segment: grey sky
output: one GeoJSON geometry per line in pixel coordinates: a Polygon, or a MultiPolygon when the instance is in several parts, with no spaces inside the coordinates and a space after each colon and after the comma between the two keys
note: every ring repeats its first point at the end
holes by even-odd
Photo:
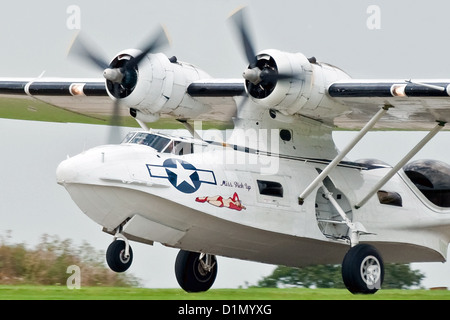
{"type": "MultiPolygon", "coordinates": [[[[68,47],[78,31],[67,29],[66,22],[70,15],[66,11],[71,4],[80,7],[81,30],[97,43],[108,59],[123,49],[137,46],[152,34],[158,24],[163,23],[170,33],[172,44],[164,51],[168,56],[175,55],[181,60],[196,64],[215,77],[239,77],[246,66],[244,55],[227,18],[231,12],[241,5],[248,5],[253,38],[257,49],[275,48],[287,51],[304,53],[340,67],[356,78],[450,78],[450,65],[448,61],[450,46],[448,40],[450,2],[442,0],[418,1],[357,0],[275,1],[264,0],[252,1],[218,0],[120,1],[76,0],[44,1],[13,1],[3,5],[0,14],[0,61],[2,77],[36,77],[46,69],[46,76],[79,77],[100,77],[97,72],[77,60],[66,58],[68,47]],[[370,30],[366,22],[372,15],[366,11],[373,3],[379,7],[379,29],[370,30]]],[[[0,190],[3,198],[0,204],[1,231],[11,229],[17,241],[34,242],[43,233],[58,234],[62,237],[89,241],[98,248],[106,249],[112,237],[101,232],[99,227],[83,215],[72,202],[66,191],[55,183],[55,168],[67,154],[73,155],[89,147],[104,143],[107,132],[106,127],[60,124],[47,124],[22,121],[0,120],[0,144],[3,148],[0,190]]],[[[130,271],[145,279],[148,286],[177,287],[173,271],[176,250],[166,248],[134,245],[135,261],[130,271]]],[[[388,135],[393,144],[388,150],[384,146],[384,135],[371,135],[351,154],[350,158],[375,157],[393,164],[408,150],[404,147],[418,140],[417,134],[395,133],[388,135]]],[[[274,267],[221,259],[220,270],[215,287],[237,286],[246,280],[253,283],[274,267]]],[[[443,155],[441,146],[448,143],[449,135],[441,132],[419,156],[449,159],[448,152],[443,155]]],[[[434,263],[429,271],[439,267],[440,274],[450,274],[448,264],[438,266],[434,263]]],[[[346,133],[338,133],[340,146],[344,146],[346,133]]],[[[449,279],[428,283],[450,285],[449,279]]]]}
{"type": "Polygon", "coordinates": [[[216,77],[239,77],[245,65],[244,56],[234,36],[233,29],[226,19],[233,10],[242,5],[249,5],[249,22],[252,27],[255,45],[258,49],[273,48],[302,53],[339,66],[355,77],[427,77],[442,78],[450,74],[450,66],[443,67],[448,59],[449,46],[445,40],[450,24],[447,15],[450,3],[444,0],[416,1],[321,0],[315,1],[237,1],[233,0],[149,1],[97,1],[74,0],[54,1],[14,1],[4,5],[0,13],[0,40],[3,45],[0,54],[3,76],[37,76],[45,69],[50,76],[97,76],[97,73],[85,67],[77,61],[66,59],[67,50],[77,30],[68,30],[66,22],[70,15],[65,12],[70,5],[76,5],[80,7],[81,29],[93,39],[109,58],[122,49],[136,46],[152,34],[158,24],[165,24],[171,36],[172,45],[164,51],[169,55],[177,55],[180,60],[192,62],[216,77]],[[380,10],[380,29],[371,30],[366,26],[371,14],[367,13],[368,6],[377,4],[380,10]]]}

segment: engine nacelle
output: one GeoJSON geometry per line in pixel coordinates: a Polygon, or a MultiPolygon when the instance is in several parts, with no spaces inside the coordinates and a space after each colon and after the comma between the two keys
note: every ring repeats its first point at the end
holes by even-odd
{"type": "MultiPolygon", "coordinates": [[[[132,70],[127,70],[120,84],[107,80],[107,86],[108,94],[114,99],[120,99],[122,103],[130,109],[133,116],[145,122],[152,122],[158,120],[160,113],[168,114],[180,118],[192,118],[208,110],[207,107],[189,97],[186,93],[186,89],[190,83],[196,80],[210,78],[205,72],[190,64],[180,62],[174,57],[170,59],[162,53],[156,54],[149,54],[132,70]]],[[[119,68],[133,57],[137,56],[141,52],[138,50],[131,49],[120,52],[111,63],[110,68],[119,68]]]]}
{"type": "Polygon", "coordinates": [[[300,113],[303,108],[304,114],[308,114],[308,110],[314,110],[322,101],[325,96],[326,89],[328,85],[335,81],[349,78],[349,76],[341,70],[330,65],[316,62],[315,58],[308,58],[300,53],[289,53],[277,50],[271,49],[260,52],[256,57],[256,62],[249,66],[249,69],[243,74],[246,79],[246,90],[254,102],[265,107],[276,110],[284,114],[289,115],[300,113]]]}

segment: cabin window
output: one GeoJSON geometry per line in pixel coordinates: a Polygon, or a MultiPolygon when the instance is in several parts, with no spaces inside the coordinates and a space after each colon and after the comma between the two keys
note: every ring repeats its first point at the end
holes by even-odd
{"type": "Polygon", "coordinates": [[[276,197],[283,197],[283,188],[281,184],[277,182],[272,181],[258,180],[257,181],[259,191],[261,195],[266,195],[276,197]]]}
{"type": "Polygon", "coordinates": [[[179,155],[193,154],[193,143],[186,142],[180,141],[175,141],[174,148],[174,154],[179,155]]]}
{"type": "Polygon", "coordinates": [[[193,143],[191,143],[180,141],[171,141],[167,146],[165,150],[164,149],[164,153],[171,153],[177,155],[181,155],[192,154],[193,152],[193,143]]]}
{"type": "Polygon", "coordinates": [[[383,204],[402,207],[402,199],[399,193],[395,192],[380,190],[377,193],[379,201],[382,205],[383,204]]]}

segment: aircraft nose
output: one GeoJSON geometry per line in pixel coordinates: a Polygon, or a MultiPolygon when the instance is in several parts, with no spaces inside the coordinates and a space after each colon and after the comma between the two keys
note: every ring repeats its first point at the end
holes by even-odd
{"type": "Polygon", "coordinates": [[[77,176],[77,172],[73,161],[69,157],[69,159],[62,161],[57,168],[56,173],[56,179],[58,184],[64,185],[65,183],[73,181],[76,177],[77,176]]]}

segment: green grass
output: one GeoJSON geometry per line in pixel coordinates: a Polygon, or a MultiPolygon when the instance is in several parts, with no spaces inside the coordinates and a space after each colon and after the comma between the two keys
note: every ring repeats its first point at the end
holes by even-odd
{"type": "Polygon", "coordinates": [[[450,291],[446,290],[381,290],[373,295],[354,295],[343,289],[304,289],[300,288],[286,289],[252,288],[248,289],[213,289],[203,293],[187,293],[180,289],[157,289],[135,288],[89,287],[69,290],[66,286],[61,286],[1,285],[0,290],[0,300],[7,300],[450,300],[450,291]]]}

